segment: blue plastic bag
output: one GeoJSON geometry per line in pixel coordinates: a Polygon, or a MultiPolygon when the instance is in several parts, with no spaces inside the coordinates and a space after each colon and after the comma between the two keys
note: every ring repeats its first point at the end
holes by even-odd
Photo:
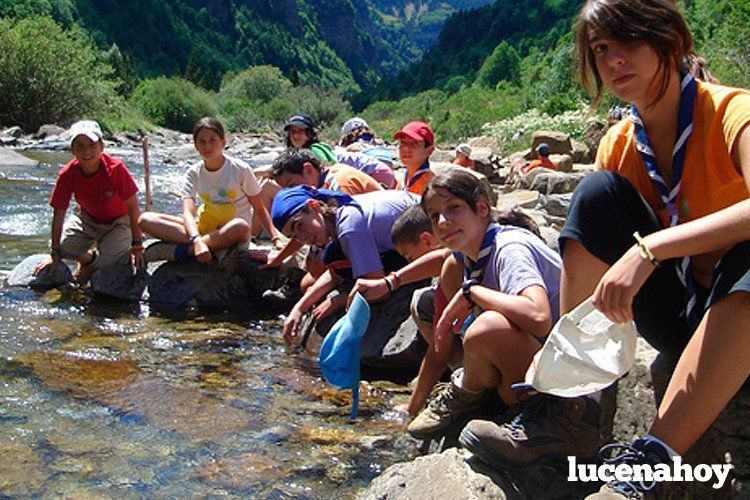
{"type": "Polygon", "coordinates": [[[354,298],[348,312],[336,322],[324,339],[320,349],[318,362],[324,377],[328,383],[340,389],[351,388],[353,399],[351,415],[352,420],[356,418],[358,406],[358,393],[360,377],[360,342],[368,326],[370,319],[370,308],[368,303],[358,292],[354,298]]]}

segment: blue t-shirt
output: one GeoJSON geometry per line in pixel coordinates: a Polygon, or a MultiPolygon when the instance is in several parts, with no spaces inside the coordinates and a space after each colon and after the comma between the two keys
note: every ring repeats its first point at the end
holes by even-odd
{"type": "MultiPolygon", "coordinates": [[[[555,324],[559,318],[559,297],[562,262],[558,253],[549,248],[540,238],[527,230],[516,226],[502,225],[495,238],[495,245],[486,267],[481,284],[486,287],[511,295],[518,295],[531,286],[540,285],[546,290],[551,311],[552,324],[555,324]]],[[[463,253],[453,252],[459,263],[463,263],[463,253]]]]}
{"type": "Polygon", "coordinates": [[[353,196],[359,207],[348,205],[340,207],[336,210],[335,222],[337,235],[343,251],[351,264],[353,276],[356,278],[384,269],[379,254],[394,249],[390,235],[391,229],[395,221],[408,207],[419,203],[419,197],[408,192],[390,190],[372,192],[353,196]]]}

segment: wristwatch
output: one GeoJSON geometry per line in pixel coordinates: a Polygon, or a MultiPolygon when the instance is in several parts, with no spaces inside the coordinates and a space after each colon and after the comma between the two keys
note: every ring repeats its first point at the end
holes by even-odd
{"type": "Polygon", "coordinates": [[[479,284],[479,281],[476,279],[468,279],[464,281],[461,286],[462,295],[473,307],[475,304],[471,297],[471,287],[479,284]]]}

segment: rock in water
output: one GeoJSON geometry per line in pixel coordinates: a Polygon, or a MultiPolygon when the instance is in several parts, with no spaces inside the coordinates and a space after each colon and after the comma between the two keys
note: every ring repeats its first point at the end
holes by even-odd
{"type": "Polygon", "coordinates": [[[96,271],[91,279],[91,286],[95,293],[109,297],[131,301],[136,301],[140,300],[149,282],[149,275],[146,269],[140,269],[133,273],[128,262],[115,265],[101,268],[96,271]]]}
{"type": "Polygon", "coordinates": [[[148,298],[151,302],[173,307],[182,307],[193,301],[198,307],[230,308],[234,307],[247,308],[251,303],[260,303],[263,290],[277,287],[278,271],[274,269],[260,270],[258,262],[251,260],[245,251],[224,261],[205,264],[194,261],[185,263],[167,262],[158,267],[152,274],[148,287],[148,298]]]}
{"type": "Polygon", "coordinates": [[[46,289],[58,287],[73,280],[72,273],[66,264],[62,262],[56,267],[53,273],[47,273],[37,276],[33,276],[33,271],[38,263],[44,259],[48,259],[48,254],[35,254],[26,258],[13,269],[7,278],[7,286],[20,286],[29,287],[37,289],[46,289]]]}

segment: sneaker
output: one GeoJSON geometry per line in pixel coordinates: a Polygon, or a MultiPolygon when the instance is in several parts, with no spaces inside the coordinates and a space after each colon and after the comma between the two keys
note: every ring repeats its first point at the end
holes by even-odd
{"type": "Polygon", "coordinates": [[[144,249],[144,259],[146,262],[169,261],[176,261],[175,252],[178,245],[177,243],[173,243],[162,241],[157,241],[150,244],[144,249]]]}
{"type": "MultiPolygon", "coordinates": [[[[624,444],[609,444],[602,447],[599,451],[599,458],[602,462],[614,465],[625,464],[633,465],[638,464],[648,464],[653,466],[657,464],[671,462],[668,452],[657,442],[638,438],[631,446],[624,444]]],[[[658,481],[621,481],[613,480],[602,486],[598,492],[587,496],[586,500],[643,499],[655,491],[658,485],[658,481]]]]}
{"type": "Polygon", "coordinates": [[[462,425],[483,406],[487,399],[487,390],[479,393],[471,393],[458,386],[456,382],[458,377],[462,375],[464,369],[458,369],[451,375],[451,381],[408,426],[406,431],[417,439],[429,439],[448,432],[449,430],[462,425]]]}
{"type": "Polygon", "coordinates": [[[501,425],[485,420],[473,420],[463,430],[459,438],[459,443],[483,461],[496,469],[517,469],[532,464],[554,462],[572,455],[587,459],[595,457],[600,443],[599,427],[600,407],[594,400],[585,397],[573,398],[561,398],[540,393],[521,404],[525,405],[519,414],[509,422],[501,425]]]}
{"type": "Polygon", "coordinates": [[[299,285],[304,272],[296,268],[291,268],[287,271],[287,275],[280,287],[274,290],[265,290],[261,296],[273,306],[281,308],[295,303],[301,298],[302,294],[299,285]]]}

